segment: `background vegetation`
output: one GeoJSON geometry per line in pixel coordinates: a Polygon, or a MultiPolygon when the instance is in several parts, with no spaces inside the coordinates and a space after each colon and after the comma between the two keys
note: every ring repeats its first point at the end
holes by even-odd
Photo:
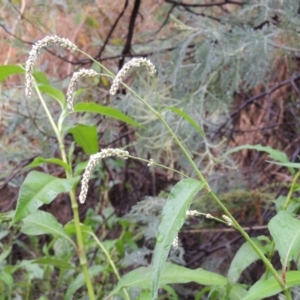
{"type": "MultiPolygon", "coordinates": [[[[132,57],[148,57],[158,70],[156,80],[151,80],[145,71],[138,70],[130,73],[125,82],[151,105],[163,109],[176,106],[192,117],[205,132],[205,137],[198,134],[184,118],[165,110],[164,117],[170,126],[184,142],[197,165],[222,201],[251,236],[269,235],[267,224],[276,213],[273,201],[287,194],[292,178],[286,167],[268,163],[266,154],[245,148],[229,156],[222,156],[228,149],[246,144],[268,146],[286,153],[291,163],[299,161],[299,30],[300,26],[299,3],[293,0],[221,1],[208,0],[198,1],[147,0],[121,1],[112,6],[110,1],[1,1],[0,32],[0,65],[24,64],[33,43],[49,34],[68,38],[84,51],[115,73],[132,57]]],[[[135,267],[150,265],[162,208],[167,194],[180,177],[172,171],[149,167],[138,161],[108,159],[101,163],[90,183],[88,200],[80,209],[81,222],[92,227],[123,275],[135,267]]],[[[22,168],[38,157],[58,157],[58,145],[37,97],[24,99],[24,75],[13,75],[3,81],[0,73],[1,84],[0,139],[0,212],[9,212],[16,207],[19,189],[28,171],[22,168]]],[[[75,269],[38,260],[41,256],[50,254],[75,265],[74,252],[59,238],[51,239],[47,236],[26,236],[20,233],[18,225],[8,229],[4,214],[0,226],[0,270],[9,269],[13,279],[13,286],[4,278],[0,286],[2,299],[40,299],[84,299],[86,292],[75,269]],[[72,286],[75,279],[80,283],[72,286]]],[[[67,121],[69,127],[79,123],[97,126],[99,149],[110,147],[126,148],[133,155],[151,159],[192,176],[196,175],[161,123],[130,93],[121,88],[115,98],[109,95],[110,82],[104,77],[81,80],[76,101],[91,102],[116,108],[144,126],[138,129],[104,116],[83,113],[70,116],[67,121]]],[[[234,229],[204,218],[193,218],[186,223],[179,235],[179,248],[170,252],[170,260],[193,269],[200,267],[226,276],[231,261],[243,242],[241,237],[234,229]]],[[[66,92],[72,73],[83,67],[97,69],[97,64],[80,54],[73,54],[53,45],[41,53],[36,68],[47,76],[52,86],[66,92]]],[[[103,253],[92,242],[87,245],[89,262],[95,277],[97,296],[101,299],[113,289],[117,281],[103,253]]],[[[206,299],[205,293],[199,297],[200,285],[188,283],[165,288],[161,298],[174,299],[206,299]]],[[[50,212],[64,225],[73,218],[68,194],[61,194],[51,204],[43,206],[43,210],[50,212]]],[[[222,211],[203,193],[198,194],[192,205],[193,209],[220,216],[222,211]]],[[[243,272],[240,281],[251,286],[265,271],[260,262],[256,262],[243,272]]],[[[58,166],[42,164],[36,169],[59,177],[64,175],[58,166]]],[[[76,162],[87,161],[88,155],[77,145],[74,151],[76,162]]],[[[47,102],[54,118],[60,115],[59,105],[49,98],[47,102]]],[[[73,135],[68,133],[66,142],[69,147],[73,141],[73,135]]],[[[276,254],[272,259],[275,266],[280,267],[280,262],[276,254]]],[[[132,293],[133,300],[139,296],[138,290],[132,293]]],[[[219,293],[210,298],[222,299],[219,293]]],[[[294,299],[299,296],[295,287],[294,299]]]]}

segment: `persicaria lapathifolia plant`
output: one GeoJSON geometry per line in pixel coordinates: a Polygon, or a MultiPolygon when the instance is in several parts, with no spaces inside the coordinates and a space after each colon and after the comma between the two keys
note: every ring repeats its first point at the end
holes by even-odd
{"type": "MultiPolygon", "coordinates": [[[[122,281],[114,264],[109,255],[95,234],[87,229],[83,229],[79,219],[78,206],[76,195],[76,186],[80,179],[75,176],[72,167],[72,155],[67,156],[64,144],[64,131],[62,125],[65,117],[73,111],[73,96],[76,84],[79,78],[86,76],[92,77],[97,76],[107,76],[113,79],[110,91],[110,95],[115,95],[121,84],[140,100],[166,127],[190,163],[199,179],[186,178],[187,176],[175,170],[185,178],[176,184],[170,194],[162,213],[162,219],[158,231],[157,241],[154,252],[152,275],[152,299],[156,299],[158,295],[159,281],[166,269],[175,267],[165,264],[171,245],[178,247],[178,232],[187,216],[196,216],[202,214],[209,218],[215,218],[207,213],[198,213],[194,211],[189,211],[189,207],[193,198],[202,188],[217,202],[224,212],[221,222],[233,227],[240,232],[258,256],[264,263],[278,287],[279,291],[283,291],[287,299],[291,299],[287,282],[284,277],[280,275],[255,241],[253,241],[211,189],[205,178],[194,162],[188,151],[164,119],[162,114],[156,110],[134,91],[123,82],[126,75],[132,67],[146,67],[152,77],[157,72],[151,61],[145,58],[134,58],[124,65],[117,75],[115,76],[101,64],[79,49],[67,39],[54,36],[48,36],[36,43],[30,52],[26,67],[26,82],[25,91],[26,97],[31,97],[34,81],[34,66],[41,49],[55,43],[70,50],[82,53],[99,65],[104,72],[100,74],[93,70],[82,69],[74,73],[67,91],[66,104],[68,111],[63,111],[57,124],[53,119],[49,111],[38,86],[35,85],[36,91],[58,140],[61,156],[59,163],[65,170],[67,183],[73,182],[63,192],[69,191],[77,240],[76,250],[78,254],[90,299],[96,299],[88,268],[82,231],[85,230],[96,242],[103,251],[115,274],[119,280],[120,289],[126,287],[126,284],[122,285],[122,281]]],[[[103,149],[99,152],[91,155],[81,181],[81,191],[79,197],[79,202],[84,203],[86,199],[88,190],[88,183],[92,173],[98,162],[103,158],[115,156],[123,159],[132,158],[138,159],[152,165],[168,168],[167,166],[159,165],[152,160],[147,160],[130,156],[127,151],[120,149],[103,149]]],[[[192,118],[177,109],[171,110],[178,114],[196,128],[197,124],[192,118]]],[[[129,299],[129,293],[124,289],[124,298],[129,299]]],[[[35,206],[35,210],[41,205],[41,201],[35,206]]],[[[200,282],[205,285],[210,283],[200,282]]]]}

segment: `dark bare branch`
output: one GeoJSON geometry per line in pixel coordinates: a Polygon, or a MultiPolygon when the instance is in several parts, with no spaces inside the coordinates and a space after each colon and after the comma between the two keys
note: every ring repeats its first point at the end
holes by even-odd
{"type": "Polygon", "coordinates": [[[140,3],[141,5],[141,0],[135,0],[134,3],[134,5],[129,23],[128,30],[127,38],[122,52],[122,56],[119,62],[119,69],[121,69],[124,63],[125,57],[126,55],[130,54],[132,41],[134,30],[135,22],[139,11],[140,3]]]}

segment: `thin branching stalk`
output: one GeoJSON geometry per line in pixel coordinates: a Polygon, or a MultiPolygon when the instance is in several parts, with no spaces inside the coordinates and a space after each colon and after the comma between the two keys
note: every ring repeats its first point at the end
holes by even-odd
{"type": "MultiPolygon", "coordinates": [[[[86,233],[90,234],[94,239],[106,257],[114,272],[118,280],[122,279],[121,278],[117,269],[114,263],[109,254],[105,248],[97,237],[93,232],[87,231],[86,233]]],[[[125,288],[123,288],[124,293],[127,300],[130,300],[129,294],[125,288]]]]}
{"type": "Polygon", "coordinates": [[[287,196],[285,202],[283,209],[284,210],[286,210],[290,202],[294,191],[298,180],[300,176],[300,170],[299,170],[294,177],[292,181],[292,183],[287,196]]]}
{"type": "MultiPolygon", "coordinates": [[[[279,275],[271,263],[256,245],[231,214],[216,195],[211,189],[205,178],[197,167],[188,151],[178,138],[159,112],[158,112],[128,86],[122,82],[121,83],[131,92],[150,110],[156,115],[159,120],[161,120],[172,136],[175,141],[182,151],[190,163],[201,182],[205,184],[205,189],[209,195],[213,198],[232,222],[232,224],[243,236],[253,248],[262,260],[267,268],[273,275],[283,291],[287,299],[290,300],[291,296],[289,291],[285,283],[279,275]]],[[[92,294],[89,299],[95,299],[89,276],[87,270],[86,258],[83,246],[82,234],[80,229],[80,225],[78,211],[78,205],[75,198],[75,192],[71,191],[70,195],[74,214],[74,219],[77,233],[78,249],[80,259],[86,280],[89,294],[92,294]]],[[[45,104],[43,100],[41,100],[51,124],[57,136],[62,156],[63,161],[67,163],[66,155],[60,134],[45,104]]],[[[92,57],[79,49],[75,49],[79,52],[83,54],[101,66],[101,68],[107,72],[108,76],[115,77],[110,71],[92,57]]],[[[291,188],[284,207],[287,207],[292,195],[293,189],[291,188]]],[[[300,175],[300,170],[294,178],[292,187],[295,185],[300,175]]],[[[66,171],[67,179],[72,175],[66,171]]],[[[102,250],[102,246],[101,243],[99,245],[102,250]]],[[[40,99],[42,98],[38,91],[40,99]]],[[[113,268],[116,274],[117,270],[113,268]]],[[[112,261],[108,258],[112,262],[112,261]]]]}
{"type": "Polygon", "coordinates": [[[211,189],[205,178],[194,162],[190,155],[188,151],[184,146],[170,127],[164,119],[160,113],[159,113],[142,98],[133,90],[128,86],[126,84],[122,83],[127,89],[131,92],[145,105],[150,109],[165,126],[168,130],[190,163],[199,178],[201,182],[205,184],[205,189],[210,196],[214,199],[224,212],[232,221],[233,226],[241,233],[248,243],[252,246],[255,251],[263,261],[266,267],[273,275],[283,291],[287,299],[292,299],[285,283],[282,279],[278,274],[276,270],[271,263],[263,253],[252,240],[248,234],[243,229],[235,219],[217,196],[211,189]]]}
{"type": "Polygon", "coordinates": [[[161,164],[157,163],[151,159],[149,160],[134,156],[130,155],[128,155],[128,158],[130,158],[144,162],[146,162],[149,167],[151,166],[155,166],[171,171],[180,175],[183,177],[190,177],[185,174],[184,173],[174,169],[161,164]]]}
{"type": "MultiPolygon", "coordinates": [[[[74,222],[76,230],[77,246],[77,252],[83,272],[88,292],[89,299],[93,300],[97,299],[95,297],[94,291],[88,271],[87,259],[85,253],[83,239],[80,225],[80,221],[77,201],[76,200],[76,196],[75,191],[76,190],[72,189],[69,194],[70,196],[73,213],[74,222]]],[[[68,163],[62,135],[54,121],[48,108],[36,84],[35,83],[35,88],[39,98],[45,111],[48,118],[57,138],[62,159],[67,165],[68,163]]],[[[66,170],[65,172],[68,179],[72,177],[72,173],[66,170]]]]}

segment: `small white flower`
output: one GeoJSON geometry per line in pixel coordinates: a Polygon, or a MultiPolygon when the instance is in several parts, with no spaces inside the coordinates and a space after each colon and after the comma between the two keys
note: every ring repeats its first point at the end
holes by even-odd
{"type": "Polygon", "coordinates": [[[111,95],[115,95],[118,89],[120,84],[128,72],[132,67],[138,67],[145,66],[148,70],[151,76],[154,76],[156,72],[155,66],[151,63],[151,61],[145,58],[133,58],[123,66],[114,79],[110,89],[110,93],[111,95]]]}
{"type": "Polygon", "coordinates": [[[146,165],[149,167],[154,165],[155,163],[153,159],[150,159],[148,164],[146,165]]]}
{"type": "Polygon", "coordinates": [[[67,107],[70,112],[74,111],[73,110],[73,94],[75,89],[76,83],[80,77],[87,77],[85,76],[93,77],[98,75],[98,73],[92,69],[81,69],[78,71],[73,73],[67,92],[67,100],[66,98],[67,103],[67,107]]]}
{"type": "Polygon", "coordinates": [[[222,215],[222,217],[226,222],[228,226],[232,226],[232,221],[228,216],[224,215],[222,215]]]}
{"type": "Polygon", "coordinates": [[[195,210],[188,210],[186,213],[186,217],[189,218],[187,217],[192,217],[201,215],[202,214],[195,210]]]}
{"type": "Polygon", "coordinates": [[[46,47],[50,45],[51,44],[56,43],[63,47],[64,47],[70,50],[75,51],[79,48],[75,45],[69,40],[65,38],[61,38],[55,35],[53,36],[47,36],[44,38],[36,42],[29,53],[29,57],[27,61],[26,60],[25,72],[26,70],[25,77],[26,82],[25,85],[25,94],[28,99],[31,95],[31,92],[34,79],[32,73],[33,75],[33,69],[38,56],[40,53],[41,49],[46,47]]]}
{"type": "Polygon", "coordinates": [[[178,234],[173,241],[172,246],[173,248],[177,249],[179,245],[179,241],[178,234]]]}
{"type": "Polygon", "coordinates": [[[206,214],[206,218],[208,219],[212,219],[214,217],[210,214],[206,214]]]}
{"type": "Polygon", "coordinates": [[[92,173],[98,162],[103,158],[115,156],[120,158],[127,159],[129,155],[129,153],[130,152],[119,149],[107,148],[108,149],[103,149],[99,152],[95,154],[91,155],[87,166],[83,175],[83,177],[81,183],[81,191],[79,197],[80,204],[85,202],[88,190],[88,183],[92,173]]]}

